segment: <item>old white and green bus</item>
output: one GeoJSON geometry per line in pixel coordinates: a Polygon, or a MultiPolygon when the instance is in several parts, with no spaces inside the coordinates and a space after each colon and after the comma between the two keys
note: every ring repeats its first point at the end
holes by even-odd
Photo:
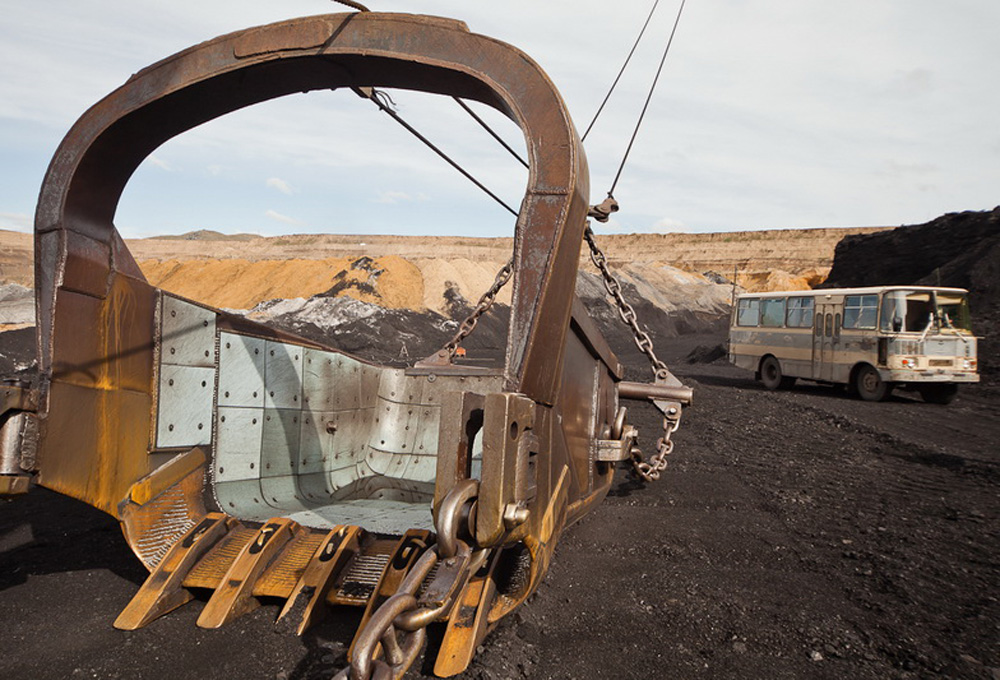
{"type": "Polygon", "coordinates": [[[730,325],[728,356],[733,365],[752,370],[768,389],[788,388],[798,379],[844,385],[865,400],[878,401],[887,397],[895,387],[914,389],[928,402],[950,403],[962,383],[977,383],[977,339],[972,332],[966,289],[911,286],[883,286],[862,288],[740,294],[736,297],[730,325]]]}

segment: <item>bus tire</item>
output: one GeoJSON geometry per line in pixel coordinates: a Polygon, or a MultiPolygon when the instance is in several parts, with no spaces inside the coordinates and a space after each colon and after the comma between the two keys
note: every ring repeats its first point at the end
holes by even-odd
{"type": "Polygon", "coordinates": [[[930,383],[919,385],[918,391],[925,402],[946,405],[952,402],[957,394],[958,390],[958,385],[953,383],[930,383]]]}
{"type": "Polygon", "coordinates": [[[781,369],[779,361],[774,356],[768,356],[763,359],[760,368],[760,379],[764,386],[769,390],[787,389],[794,384],[795,378],[784,376],[781,369]]]}
{"type": "Polygon", "coordinates": [[[861,366],[856,370],[853,383],[856,392],[862,400],[875,402],[882,401],[888,397],[892,390],[892,385],[883,380],[876,369],[870,365],[865,364],[861,366]]]}

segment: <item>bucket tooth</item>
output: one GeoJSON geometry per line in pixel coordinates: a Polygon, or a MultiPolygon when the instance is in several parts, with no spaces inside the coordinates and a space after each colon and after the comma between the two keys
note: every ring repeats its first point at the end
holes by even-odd
{"type": "Polygon", "coordinates": [[[122,630],[136,630],[191,600],[194,596],[181,584],[188,573],[207,551],[229,532],[236,520],[222,513],[210,513],[173,545],[149,576],[136,594],[114,622],[115,627],[122,630]]]}
{"type": "Polygon", "coordinates": [[[496,549],[479,570],[470,580],[460,597],[449,618],[434,668],[434,674],[440,677],[450,677],[465,671],[488,630],[487,615],[496,592],[496,584],[494,573],[502,551],[496,549]]]}
{"type": "Polygon", "coordinates": [[[268,565],[281,551],[299,530],[299,525],[288,518],[275,518],[270,520],[260,529],[252,540],[245,544],[220,581],[215,592],[205,606],[196,624],[203,628],[218,628],[239,616],[256,608],[260,604],[253,596],[253,585],[268,565]]]}
{"type": "Polygon", "coordinates": [[[432,532],[426,530],[410,529],[396,543],[382,572],[375,590],[369,599],[363,616],[348,651],[348,659],[352,658],[353,651],[359,635],[364,629],[368,621],[378,608],[382,604],[398,591],[399,586],[416,561],[430,544],[432,532]]]}
{"type": "Polygon", "coordinates": [[[291,593],[278,618],[277,626],[294,630],[296,634],[301,635],[325,614],[327,593],[336,578],[348,562],[359,550],[359,536],[362,530],[358,527],[341,525],[326,534],[291,593]]]}

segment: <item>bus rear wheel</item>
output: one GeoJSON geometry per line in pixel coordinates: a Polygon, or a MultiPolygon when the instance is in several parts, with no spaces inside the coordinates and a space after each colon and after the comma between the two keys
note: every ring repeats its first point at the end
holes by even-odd
{"type": "Polygon", "coordinates": [[[888,397],[892,390],[892,384],[883,380],[876,369],[869,365],[864,365],[855,372],[854,388],[857,393],[863,400],[876,402],[882,401],[888,397]]]}
{"type": "Polygon", "coordinates": [[[958,390],[958,385],[951,383],[932,383],[920,385],[918,391],[925,402],[945,405],[951,403],[957,394],[958,390]]]}
{"type": "Polygon", "coordinates": [[[784,376],[781,370],[780,364],[776,358],[772,356],[768,356],[763,361],[760,368],[760,378],[765,387],[770,390],[787,389],[794,385],[795,378],[784,376]]]}

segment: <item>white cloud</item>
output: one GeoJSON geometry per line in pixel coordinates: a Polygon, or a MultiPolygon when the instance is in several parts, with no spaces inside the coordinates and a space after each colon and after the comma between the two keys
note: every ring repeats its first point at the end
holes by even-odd
{"type": "Polygon", "coordinates": [[[174,169],[167,161],[153,154],[151,154],[143,161],[168,172],[172,172],[174,169]]]}
{"type": "Polygon", "coordinates": [[[653,230],[667,232],[686,232],[690,231],[686,224],[681,221],[668,217],[664,217],[654,223],[653,230]]]}
{"type": "Polygon", "coordinates": [[[904,71],[897,71],[890,82],[888,90],[890,94],[905,98],[913,98],[930,93],[934,86],[933,73],[927,68],[917,68],[904,71]]]}
{"type": "Polygon", "coordinates": [[[423,201],[428,201],[429,197],[425,193],[419,192],[412,194],[401,191],[383,191],[372,202],[383,204],[396,204],[404,202],[423,201]]]}
{"type": "MultiPolygon", "coordinates": [[[[999,174],[995,118],[1000,105],[1000,88],[990,87],[1000,52],[992,27],[1000,23],[1000,3],[962,3],[961,12],[946,3],[850,0],[834,3],[728,1],[688,4],[656,93],[616,194],[623,207],[611,229],[642,231],[677,228],[664,215],[693,231],[774,227],[892,224],[921,221],[952,210],[993,208],[999,174]]],[[[295,212],[302,221],[323,230],[393,229],[432,233],[474,220],[478,236],[509,232],[509,217],[369,102],[344,91],[289,96],[226,115],[170,141],[148,161],[153,183],[171,168],[205,168],[190,180],[221,176],[202,194],[179,185],[185,172],[171,174],[172,203],[155,190],[136,197],[125,222],[140,228],[154,216],[186,224],[214,200],[209,227],[240,231],[267,209],[270,191],[260,192],[260,177],[271,178],[291,190],[324,185],[330,191],[299,192],[295,212]]],[[[0,201],[11,213],[30,214],[47,160],[76,117],[138,70],[181,49],[229,31],[325,10],[312,0],[285,0],[281,3],[198,2],[194,0],[72,3],[6,3],[0,36],[0,92],[0,201]]],[[[539,63],[559,88],[580,131],[587,125],[644,19],[649,6],[625,3],[611,14],[596,0],[575,3],[574,22],[602,24],[603,40],[583,47],[574,31],[563,31],[565,8],[559,3],[509,0],[501,14],[488,4],[422,0],[419,12],[462,19],[472,30],[515,45],[539,63]]],[[[392,92],[406,118],[512,206],[519,203],[527,174],[453,103],[408,91],[392,92]]],[[[600,201],[616,170],[674,16],[676,3],[661,5],[638,52],[586,143],[593,204],[600,201]]],[[[473,107],[515,147],[523,150],[522,133],[501,115],[477,103],[473,107]]],[[[413,2],[380,0],[380,11],[414,11],[413,2]]],[[[289,193],[270,181],[265,188],[289,193]]]]}
{"type": "Polygon", "coordinates": [[[0,228],[18,231],[31,231],[32,227],[30,216],[22,213],[4,212],[0,212],[0,228]]]}
{"type": "Polygon", "coordinates": [[[275,177],[269,177],[265,183],[267,187],[272,188],[286,195],[291,195],[295,192],[289,183],[282,179],[275,177]]]}
{"type": "Polygon", "coordinates": [[[303,222],[294,218],[282,214],[268,208],[264,213],[267,218],[281,223],[295,226],[296,225],[302,225],[303,222]]]}
{"type": "Polygon", "coordinates": [[[884,164],[882,169],[875,172],[894,177],[905,175],[924,175],[936,173],[941,169],[932,163],[910,162],[900,161],[896,159],[888,159],[884,164]]]}

